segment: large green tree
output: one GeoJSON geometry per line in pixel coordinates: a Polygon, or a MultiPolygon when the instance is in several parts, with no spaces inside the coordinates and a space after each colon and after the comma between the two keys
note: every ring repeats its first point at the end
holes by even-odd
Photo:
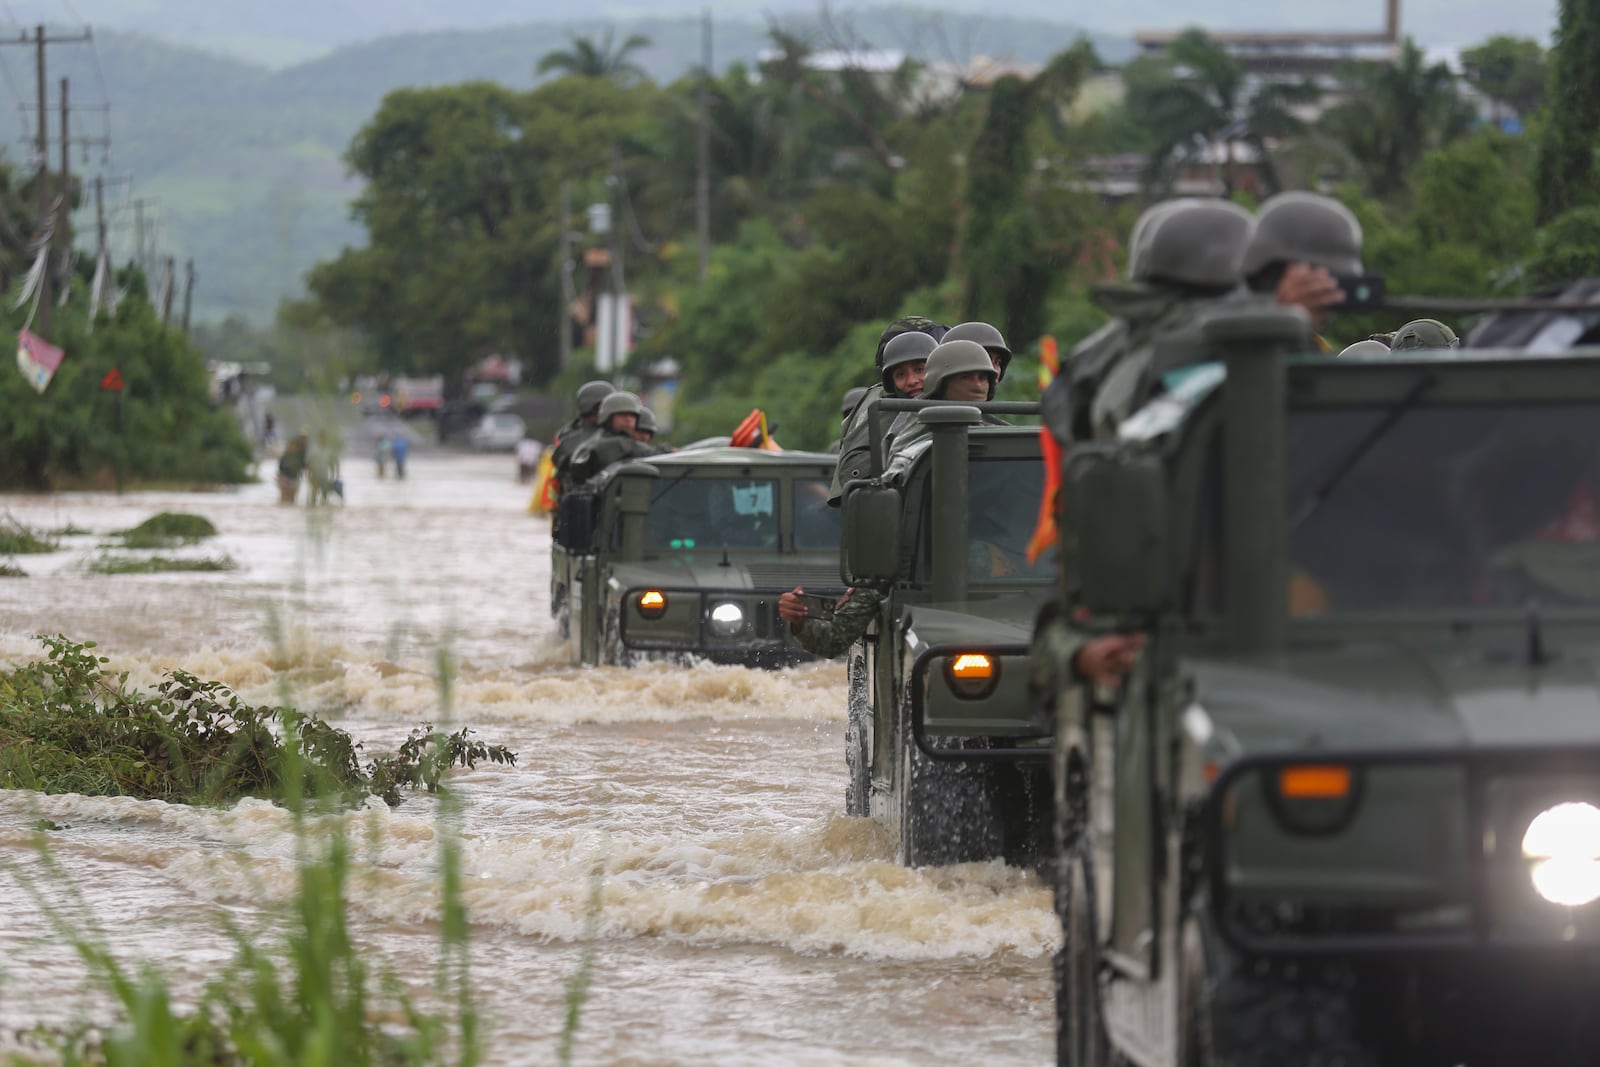
{"type": "Polygon", "coordinates": [[[1600,142],[1600,24],[1600,5],[1593,0],[1561,0],[1549,89],[1549,113],[1543,127],[1537,183],[1540,221],[1549,221],[1575,207],[1600,203],[1600,169],[1595,161],[1600,142]]]}
{"type": "Polygon", "coordinates": [[[547,380],[557,369],[559,305],[557,251],[562,221],[556,212],[562,183],[595,190],[612,167],[613,147],[636,130],[643,108],[639,93],[600,79],[562,78],[526,94],[486,83],[391,93],[352,145],[346,158],[366,184],[352,211],[367,230],[368,243],[312,270],[308,286],[332,323],[365,331],[384,370],[444,373],[452,383],[470,363],[495,352],[526,360],[535,380],[547,380]]]}
{"type": "Polygon", "coordinates": [[[1549,78],[1549,65],[1545,50],[1537,41],[1506,35],[1497,35],[1479,46],[1461,51],[1463,69],[1471,83],[1491,99],[1512,108],[1518,115],[1526,117],[1538,109],[1543,102],[1549,78]]]}
{"type": "Polygon", "coordinates": [[[1393,64],[1364,63],[1348,66],[1343,74],[1350,88],[1349,99],[1326,115],[1326,130],[1343,142],[1362,164],[1372,191],[1382,197],[1402,191],[1413,168],[1426,152],[1465,134],[1475,121],[1475,115],[1456,90],[1455,77],[1445,63],[1428,64],[1421,48],[1408,37],[1393,64]]]}

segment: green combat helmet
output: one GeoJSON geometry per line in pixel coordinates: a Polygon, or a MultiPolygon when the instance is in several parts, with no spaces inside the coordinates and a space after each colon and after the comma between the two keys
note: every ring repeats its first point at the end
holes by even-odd
{"type": "Polygon", "coordinates": [[[1130,253],[1130,276],[1134,281],[1163,282],[1204,289],[1229,290],[1238,284],[1242,258],[1255,221],[1247,210],[1227,200],[1187,198],[1157,206],[1166,210],[1157,212],[1137,233],[1136,242],[1130,253]]]}
{"type": "Polygon", "coordinates": [[[986,322],[973,321],[959,324],[951,328],[944,336],[943,341],[968,340],[976,342],[984,347],[998,362],[998,380],[1003,380],[1012,357],[1010,349],[998,328],[986,322]]]}
{"type": "Polygon", "coordinates": [[[600,425],[609,430],[612,417],[619,414],[632,414],[638,417],[643,409],[640,399],[633,392],[615,391],[603,399],[598,408],[598,420],[600,425]]]}
{"type": "Polygon", "coordinates": [[[1418,319],[1405,324],[1395,333],[1391,347],[1396,351],[1434,350],[1453,349],[1460,347],[1460,339],[1450,327],[1435,319],[1418,319]]]}
{"type": "Polygon", "coordinates": [[[948,328],[925,317],[912,315],[900,318],[891,323],[880,336],[875,357],[875,364],[878,370],[882,371],[885,348],[894,337],[907,333],[918,332],[927,334],[937,341],[942,340],[948,328]]]}
{"type": "Polygon", "coordinates": [[[993,364],[986,349],[976,341],[966,340],[941,342],[929,355],[925,373],[923,399],[938,399],[947,379],[956,375],[971,372],[983,372],[990,375],[989,399],[993,398],[995,381],[993,364]]]}
{"type": "Polygon", "coordinates": [[[901,365],[917,361],[926,361],[939,344],[931,335],[923,332],[902,333],[891,339],[884,348],[882,356],[882,372],[881,376],[884,394],[888,396],[901,396],[893,383],[893,369],[901,365]]]}
{"type": "Polygon", "coordinates": [[[1361,259],[1362,229],[1354,214],[1339,201],[1318,194],[1291,190],[1268,198],[1258,212],[1254,230],[1245,249],[1241,269],[1253,289],[1270,289],[1278,284],[1273,268],[1299,262],[1311,263],[1335,273],[1360,274],[1363,270],[1361,259]]]}
{"type": "Polygon", "coordinates": [[[652,410],[647,407],[641,407],[638,416],[635,429],[653,436],[658,432],[656,420],[652,410]]]}
{"type": "Polygon", "coordinates": [[[841,417],[847,418],[868,391],[866,386],[856,386],[846,391],[842,399],[841,417]]]}
{"type": "Polygon", "coordinates": [[[1369,358],[1389,355],[1390,347],[1380,340],[1373,338],[1367,338],[1349,345],[1338,353],[1338,358],[1369,358]]]}
{"type": "Polygon", "coordinates": [[[582,385],[577,392],[578,411],[580,416],[595,415],[605,398],[615,392],[615,387],[609,382],[602,380],[593,380],[582,385]]]}

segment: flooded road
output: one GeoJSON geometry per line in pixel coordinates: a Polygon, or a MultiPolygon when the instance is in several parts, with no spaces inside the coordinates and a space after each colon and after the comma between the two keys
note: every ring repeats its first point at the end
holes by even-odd
{"type": "MultiPolygon", "coordinates": [[[[268,483],[218,493],[0,495],[0,511],[37,530],[77,529],[53,555],[16,557],[29,577],[0,580],[0,663],[39,658],[38,631],[94,641],[134,685],[149,685],[174,666],[227,684],[252,703],[290,703],[325,716],[375,750],[393,747],[424,720],[459,727],[520,754],[516,767],[483,766],[459,776],[476,1003],[489,1022],[488,1062],[509,1065],[552,1062],[565,1008],[565,987],[580,959],[593,870],[603,870],[592,983],[573,1057],[577,1063],[1046,1064],[1053,1050],[1049,958],[1057,937],[1047,889],[1033,876],[995,864],[910,872],[891,863],[888,843],[871,822],[843,817],[844,678],[838,663],[774,672],[712,666],[569,667],[547,616],[549,522],[529,515],[509,457],[414,452],[407,481],[379,480],[362,450],[344,456],[345,506],[282,508],[268,483]],[[231,558],[234,571],[104,576],[85,572],[107,535],[165,510],[201,513],[221,535],[181,554],[231,558]],[[450,663],[449,709],[441,708],[440,656],[450,663]]],[[[194,988],[233,954],[216,912],[247,921],[296,888],[291,819],[264,802],[213,811],[152,802],[0,792],[0,886],[8,902],[0,933],[0,1029],[71,1020],[80,1010],[81,969],[5,872],[38,872],[30,834],[40,818],[83,903],[124,960],[158,960],[180,988],[194,988]]],[[[437,955],[436,806],[426,795],[353,816],[359,866],[353,889],[361,934],[379,964],[426,983],[437,955]]]]}

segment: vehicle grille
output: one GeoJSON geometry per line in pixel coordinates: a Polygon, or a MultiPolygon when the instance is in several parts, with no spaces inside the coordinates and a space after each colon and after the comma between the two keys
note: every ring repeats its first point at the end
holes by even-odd
{"type": "Polygon", "coordinates": [[[812,563],[779,562],[775,563],[751,563],[746,565],[752,585],[757,588],[786,590],[801,586],[812,592],[825,592],[843,589],[836,563],[812,563]]]}

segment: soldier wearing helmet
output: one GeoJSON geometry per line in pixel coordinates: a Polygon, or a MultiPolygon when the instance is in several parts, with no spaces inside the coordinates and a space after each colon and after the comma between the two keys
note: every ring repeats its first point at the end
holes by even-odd
{"type": "Polygon", "coordinates": [[[867,387],[857,386],[851,388],[844,393],[842,398],[841,419],[848,417],[868,391],[867,387]]]}
{"type": "Polygon", "coordinates": [[[1158,203],[1141,214],[1129,236],[1128,281],[1096,286],[1091,291],[1092,302],[1112,316],[1112,321],[1075,347],[1064,362],[1064,368],[1044,397],[1044,414],[1054,436],[1063,443],[1107,434],[1159,390],[1161,376],[1184,360],[1173,355],[1196,350],[1192,332],[1199,313],[1219,301],[1235,297],[1239,291],[1240,261],[1254,221],[1246,210],[1226,200],[1183,198],[1158,203]]]}
{"type": "Polygon", "coordinates": [[[1395,351],[1442,350],[1459,348],[1460,339],[1449,326],[1435,319],[1418,319],[1407,323],[1394,333],[1390,348],[1395,351]]]}
{"type": "Polygon", "coordinates": [[[660,450],[652,445],[635,439],[634,432],[643,407],[634,393],[618,391],[608,395],[600,405],[597,415],[599,432],[578,449],[571,462],[570,472],[574,485],[589,480],[610,465],[631,458],[656,454],[660,450]]]}
{"type": "Polygon", "coordinates": [[[1310,316],[1314,329],[1325,329],[1336,307],[1347,298],[1334,275],[1362,273],[1362,229],[1354,214],[1337,200],[1310,192],[1292,191],[1271,196],[1262,204],[1240,266],[1251,291],[1270,296],[1279,304],[1302,306],[1310,316]]]}
{"type": "Polygon", "coordinates": [[[599,432],[598,415],[603,401],[616,390],[611,383],[601,380],[585,382],[577,392],[578,415],[557,433],[552,449],[552,466],[559,484],[569,484],[567,472],[578,450],[599,432]]]}
{"type": "MultiPolygon", "coordinates": [[[[975,340],[947,340],[936,347],[928,357],[924,374],[921,399],[980,403],[993,399],[998,377],[993,361],[984,347],[975,340]]],[[[889,449],[899,450],[922,437],[927,431],[924,423],[912,411],[900,415],[893,424],[887,436],[889,449]]],[[[1004,424],[993,416],[986,416],[984,421],[994,424],[1004,424]]]]}
{"type": "Polygon", "coordinates": [[[905,316],[893,322],[881,333],[875,356],[875,365],[881,380],[868,388],[853,408],[848,411],[842,424],[838,449],[840,457],[829,492],[829,506],[838,507],[842,499],[844,485],[850,480],[866,476],[871,447],[867,408],[879,396],[904,396],[894,389],[893,376],[885,364],[888,347],[903,336],[913,338],[896,346],[897,355],[909,350],[907,346],[926,345],[914,335],[924,335],[936,344],[946,333],[948,328],[922,316],[905,316]]]}
{"type": "Polygon", "coordinates": [[[647,407],[641,407],[632,435],[636,441],[648,444],[652,442],[658,430],[657,423],[652,410],[647,407]]]}
{"type": "Polygon", "coordinates": [[[998,381],[1003,381],[1012,356],[1010,349],[998,328],[986,322],[971,321],[959,324],[951,328],[944,336],[943,341],[966,340],[974,341],[983,346],[990,355],[998,381]]]}

